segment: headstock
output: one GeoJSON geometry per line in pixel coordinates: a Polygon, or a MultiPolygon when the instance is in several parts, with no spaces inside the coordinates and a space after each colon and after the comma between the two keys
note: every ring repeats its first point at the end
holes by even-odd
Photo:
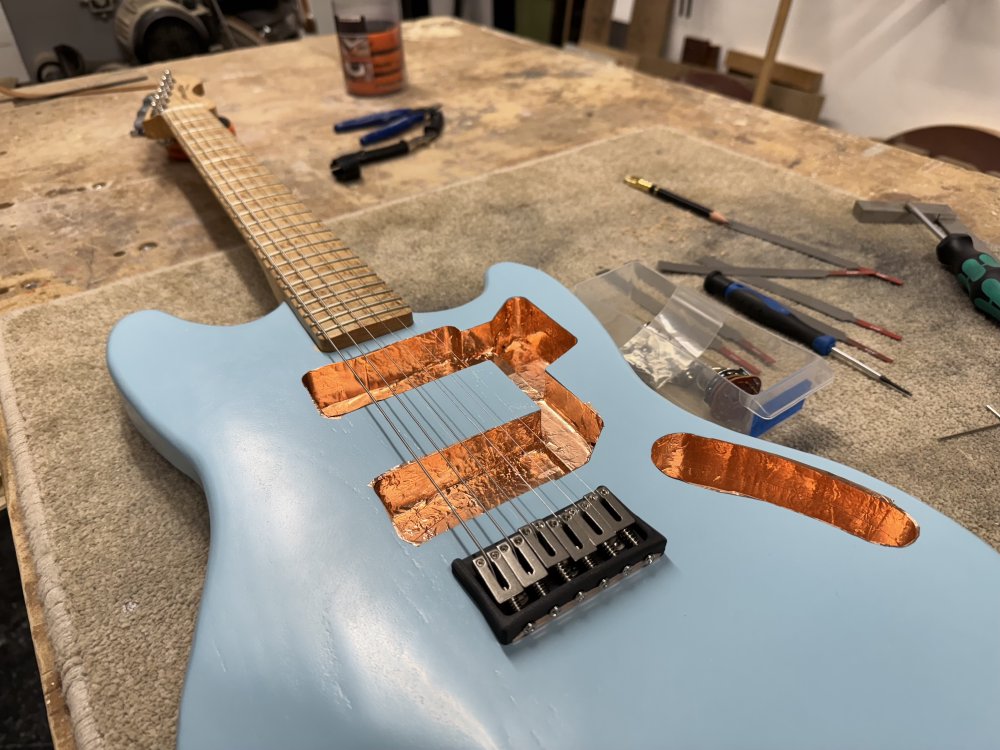
{"type": "Polygon", "coordinates": [[[167,69],[161,77],[159,87],[150,100],[149,106],[142,119],[142,133],[147,137],[159,140],[173,139],[173,134],[163,115],[167,110],[193,106],[213,111],[216,105],[204,95],[204,86],[201,80],[184,76],[175,76],[167,69]]]}

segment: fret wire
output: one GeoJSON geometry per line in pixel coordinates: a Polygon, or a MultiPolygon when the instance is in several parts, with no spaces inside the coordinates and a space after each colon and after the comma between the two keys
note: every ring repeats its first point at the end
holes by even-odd
{"type": "MultiPolygon", "coordinates": [[[[286,230],[298,226],[303,226],[307,223],[299,223],[282,227],[278,220],[294,216],[307,215],[308,211],[304,206],[302,211],[292,213],[272,214],[275,209],[299,203],[298,201],[286,201],[279,206],[269,205],[261,205],[256,215],[253,216],[253,222],[266,232],[271,232],[282,229],[286,230]],[[269,230],[262,225],[267,221],[271,221],[276,226],[269,230]],[[264,214],[263,219],[258,215],[264,214]]],[[[207,167],[219,163],[223,163],[244,159],[248,162],[247,166],[257,166],[256,174],[250,175],[241,175],[241,182],[248,187],[253,188],[253,184],[248,186],[247,182],[271,175],[257,164],[252,156],[245,151],[232,157],[217,159],[200,159],[201,163],[207,167]]],[[[226,151],[240,146],[234,142],[223,148],[215,149],[200,148],[201,155],[226,151]]],[[[233,187],[232,183],[225,174],[221,174],[221,169],[214,169],[228,186],[233,187]]],[[[260,205],[262,200],[249,195],[248,199],[260,205]]],[[[227,198],[234,197],[240,194],[240,190],[234,190],[227,198]]],[[[235,212],[242,218],[246,218],[250,214],[235,212]]],[[[318,230],[323,225],[316,221],[318,230]]],[[[197,118],[184,118],[191,120],[197,118]]],[[[274,195],[280,195],[280,191],[274,195]]],[[[304,235],[295,235],[299,237],[304,235]]]]}
{"type": "Polygon", "coordinates": [[[192,133],[204,132],[212,130],[217,130],[221,128],[224,132],[229,133],[229,131],[222,127],[222,123],[220,122],[215,126],[211,126],[203,128],[193,128],[185,129],[185,133],[192,133]]]}
{"type": "MultiPolygon", "coordinates": [[[[271,198],[291,193],[280,183],[267,181],[272,175],[246,152],[222,158],[204,158],[211,154],[222,153],[240,146],[228,141],[232,137],[223,129],[216,140],[228,142],[220,148],[208,148],[196,138],[185,139],[196,157],[195,166],[210,177],[209,182],[230,213],[236,217],[262,257],[287,288],[304,286],[315,300],[311,303],[296,296],[304,307],[322,304],[329,298],[340,298],[344,310],[317,322],[318,326],[331,322],[341,329],[344,316],[379,307],[386,308],[363,316],[362,320],[369,318],[377,319],[391,312],[409,309],[379,280],[350,288],[362,279],[378,276],[364,262],[353,265],[337,267],[341,262],[348,262],[355,257],[347,247],[338,247],[319,253],[305,254],[305,250],[325,242],[339,242],[330,230],[315,218],[288,225],[278,220],[308,215],[308,209],[287,214],[266,215],[268,211],[293,206],[299,201],[286,201],[279,205],[260,205],[271,198]],[[294,266],[304,260],[331,253],[348,253],[345,257],[333,258],[331,264],[306,279],[299,271],[300,283],[291,282],[281,269],[294,266]],[[255,212],[237,210],[236,201],[245,204],[249,199],[261,207],[255,212]],[[289,236],[287,230],[314,224],[317,229],[289,236]],[[376,297],[390,297],[376,300],[354,308],[348,308],[349,302],[376,297]],[[312,237],[317,234],[329,235],[302,245],[294,246],[295,240],[312,237]],[[267,248],[277,248],[284,259],[279,265],[267,248]],[[367,272],[353,278],[343,278],[344,274],[367,268],[367,272]],[[372,288],[370,293],[360,297],[344,295],[372,288]],[[283,188],[265,196],[254,192],[273,188],[283,188]],[[325,294],[320,293],[312,286],[323,282],[325,294]],[[233,168],[232,164],[244,158],[248,163],[233,168]],[[346,284],[349,288],[338,293],[334,287],[346,284]],[[285,243],[294,243],[286,250],[280,248],[285,243]],[[327,281],[335,276],[342,277],[331,283],[327,281]],[[254,174],[247,174],[248,168],[254,168],[254,174]],[[268,238],[261,241],[258,234],[268,238]],[[298,258],[288,257],[293,252],[298,258]],[[383,290],[372,289],[382,285],[383,290]],[[385,307],[395,302],[395,307],[385,307]]],[[[206,117],[206,112],[195,115],[174,118],[186,122],[196,122],[206,117]]],[[[214,128],[186,128],[187,133],[214,128]]]]}
{"type": "MultiPolygon", "coordinates": [[[[300,201],[297,200],[293,200],[278,204],[272,204],[269,208],[282,208],[294,205],[301,205],[300,201]]],[[[244,215],[237,211],[237,215],[244,216],[252,216],[254,212],[248,211],[244,215]]],[[[255,199],[251,198],[251,200],[257,200],[255,199]]]]}
{"type": "Polygon", "coordinates": [[[205,144],[225,143],[229,144],[240,143],[233,138],[231,133],[227,130],[214,127],[209,127],[205,128],[186,128],[183,134],[189,134],[199,132],[217,131],[213,135],[201,137],[197,141],[193,141],[200,147],[204,147],[205,144]]]}
{"type": "MultiPolygon", "coordinates": [[[[234,168],[216,167],[211,160],[201,160],[204,162],[206,169],[209,167],[221,177],[224,177],[239,168],[234,168]]],[[[269,172],[258,167],[255,167],[255,173],[243,175],[248,179],[259,179],[274,176],[269,172]]],[[[221,159],[217,162],[221,163],[230,160],[226,159],[221,159]]],[[[246,165],[245,168],[254,165],[246,165]]]]}
{"type": "MultiPolygon", "coordinates": [[[[324,281],[332,275],[342,275],[345,271],[338,269],[332,269],[328,268],[315,272],[313,276],[307,278],[303,275],[299,274],[299,279],[289,285],[293,287],[297,285],[305,284],[309,285],[317,281],[324,281]]],[[[337,284],[350,283],[360,280],[363,276],[346,279],[339,279],[331,283],[324,283],[324,288],[331,289],[337,284]]],[[[367,287],[357,287],[361,289],[367,287]]]]}
{"type": "MultiPolygon", "coordinates": [[[[349,290],[352,294],[348,299],[357,300],[366,299],[377,294],[386,295],[388,291],[378,292],[371,292],[367,294],[359,296],[352,293],[375,287],[381,287],[385,289],[384,282],[376,277],[376,280],[366,284],[358,285],[355,282],[367,276],[375,276],[374,272],[351,279],[342,279],[337,281],[332,284],[327,284],[326,288],[330,289],[337,284],[353,284],[349,290]]],[[[332,291],[331,294],[341,294],[332,291]]]]}
{"type": "MultiPolygon", "coordinates": [[[[314,214],[303,205],[301,209],[292,213],[271,217],[264,217],[261,219],[254,219],[254,223],[260,225],[266,221],[270,221],[276,224],[279,219],[293,219],[300,216],[311,216],[312,218],[296,222],[292,224],[282,227],[283,230],[295,229],[312,224],[322,227],[323,225],[316,219],[314,214]]],[[[300,235],[281,237],[282,240],[288,240],[297,239],[300,235]]],[[[264,210],[267,210],[265,206],[264,210]]]]}
{"type": "MultiPolygon", "coordinates": [[[[324,239],[316,239],[308,243],[301,244],[297,247],[284,251],[284,255],[288,252],[301,252],[323,244],[330,242],[330,240],[324,239]]],[[[261,246],[257,240],[254,241],[260,251],[273,262],[273,257],[265,248],[261,246]]],[[[335,250],[351,252],[347,247],[342,247],[335,250]]]]}
{"type": "MultiPolygon", "coordinates": [[[[314,218],[307,221],[299,222],[278,228],[278,231],[285,231],[313,224],[319,225],[319,229],[305,232],[280,238],[278,241],[269,240],[261,243],[262,247],[277,245],[280,242],[290,242],[295,240],[313,236],[318,233],[323,232],[330,232],[314,218]]],[[[311,212],[307,211],[289,215],[285,217],[278,218],[289,218],[311,212]]],[[[262,221],[270,221],[276,224],[278,223],[270,218],[266,218],[262,221]]],[[[263,229],[260,221],[255,221],[256,224],[263,229]]],[[[274,231],[272,230],[263,230],[266,231],[274,231]]]]}
{"type": "Polygon", "coordinates": [[[209,156],[214,154],[225,153],[231,153],[241,158],[245,158],[249,160],[253,158],[249,153],[242,149],[238,148],[236,144],[227,142],[222,144],[219,148],[203,149],[199,152],[203,155],[209,156]]]}
{"type": "Polygon", "coordinates": [[[212,159],[202,159],[202,164],[213,165],[219,163],[223,163],[239,159],[249,159],[248,155],[244,154],[238,154],[231,156],[212,159]]]}
{"type": "MultiPolygon", "coordinates": [[[[350,322],[355,322],[362,327],[367,327],[362,321],[369,319],[377,320],[381,316],[391,313],[408,309],[404,303],[397,303],[395,306],[382,310],[366,313],[359,316],[355,314],[374,305],[370,305],[347,309],[336,315],[350,315],[354,320],[350,322]]],[[[344,324],[337,321],[324,321],[327,322],[335,322],[339,328],[343,328],[344,324]]]]}
{"type": "MultiPolygon", "coordinates": [[[[233,192],[220,191],[220,193],[227,197],[227,201],[231,197],[244,193],[245,195],[246,188],[232,191],[233,192]]],[[[287,188],[280,192],[263,196],[259,195],[254,200],[264,199],[278,195],[286,194],[288,193],[287,188]]],[[[256,186],[254,186],[255,188],[284,187],[280,182],[273,183],[256,186]]],[[[228,182],[224,180],[226,185],[230,186],[228,182]]]]}
{"type": "Polygon", "coordinates": [[[239,144],[230,137],[221,137],[206,141],[202,140],[198,141],[196,145],[201,153],[210,153],[218,151],[234,149],[239,151],[239,144]],[[220,148],[207,148],[205,144],[214,145],[218,144],[220,148]]]}
{"type": "MultiPolygon", "coordinates": [[[[383,299],[368,303],[365,307],[372,308],[382,304],[387,304],[396,300],[396,295],[386,287],[381,291],[376,291],[355,297],[343,294],[339,295],[344,302],[359,302],[377,297],[381,297],[383,299]]],[[[376,311],[371,314],[378,314],[384,311],[376,311]]],[[[330,295],[326,295],[322,299],[328,299],[330,295]]],[[[380,279],[378,283],[383,284],[380,279]]]]}
{"type": "MultiPolygon", "coordinates": [[[[383,300],[383,301],[370,303],[339,312],[333,312],[333,315],[328,315],[324,318],[316,321],[318,325],[327,322],[335,322],[340,328],[343,325],[337,320],[345,315],[352,314],[360,310],[364,310],[381,305],[387,304],[394,300],[383,300]]],[[[399,309],[405,308],[405,305],[398,304],[394,307],[391,307],[385,310],[379,310],[377,314],[382,314],[399,309]]]]}
{"type": "MultiPolygon", "coordinates": [[[[275,197],[279,195],[290,194],[287,188],[281,183],[272,183],[274,184],[259,186],[262,187],[273,187],[278,186],[283,188],[281,191],[271,194],[259,196],[251,198],[248,197],[247,200],[253,200],[258,201],[272,197],[275,197]]],[[[235,190],[229,194],[228,192],[219,190],[220,194],[227,196],[233,196],[239,194],[242,190],[235,190]]]]}
{"type": "Polygon", "coordinates": [[[245,174],[241,175],[241,180],[244,184],[240,187],[234,186],[229,178],[233,175],[234,170],[226,170],[220,169],[216,170],[219,174],[222,181],[227,187],[233,188],[235,193],[243,192],[247,194],[254,190],[257,190],[263,187],[283,187],[286,194],[291,192],[281,183],[274,180],[274,175],[267,170],[257,165],[256,174],[245,174]],[[257,182],[267,178],[273,180],[269,183],[260,184],[257,182]],[[254,181],[254,184],[249,184],[250,179],[254,181]]]}
{"type": "MultiPolygon", "coordinates": [[[[275,267],[280,267],[285,265],[289,265],[297,263],[301,261],[308,261],[317,258],[329,256],[329,251],[322,250],[299,258],[288,258],[277,263],[275,267]]],[[[334,259],[332,262],[340,262],[349,258],[334,259]]]]}
{"type": "MultiPolygon", "coordinates": [[[[333,265],[347,261],[356,260],[358,259],[352,252],[345,257],[330,259],[324,265],[330,269],[333,265]]],[[[361,262],[353,266],[349,266],[336,269],[340,273],[347,273],[367,267],[367,263],[361,262]]],[[[293,265],[303,258],[284,261],[275,265],[276,270],[284,265],[293,265]]],[[[325,252],[309,255],[308,258],[319,257],[328,257],[325,252]]]]}
{"type": "Polygon", "coordinates": [[[249,159],[255,158],[246,149],[227,132],[223,131],[220,136],[209,143],[198,141],[198,146],[199,152],[205,154],[223,151],[228,151],[237,154],[244,155],[249,159]]]}
{"type": "MultiPolygon", "coordinates": [[[[351,267],[332,270],[328,269],[324,272],[324,276],[328,276],[332,274],[343,274],[348,273],[365,268],[367,265],[362,262],[355,266],[351,267]]],[[[369,270],[366,274],[360,275],[347,280],[352,281],[359,280],[370,275],[375,276],[374,272],[369,270]]],[[[306,284],[317,280],[323,280],[318,275],[306,280],[306,284]]],[[[302,279],[289,283],[289,286],[293,286],[303,283],[302,279]]],[[[344,283],[346,280],[341,280],[335,283],[344,283]]],[[[329,297],[321,297],[317,296],[318,299],[325,299],[329,297]]],[[[329,285],[325,288],[332,289],[329,285]]],[[[338,291],[334,296],[340,294],[338,291]]]]}
{"type": "MultiPolygon", "coordinates": [[[[353,301],[360,301],[365,299],[369,299],[375,296],[384,296],[385,293],[375,291],[371,291],[363,295],[352,297],[353,301]]],[[[373,285],[371,284],[356,288],[360,290],[373,285]]],[[[386,293],[391,293],[386,286],[387,291],[386,293]]],[[[379,283],[384,283],[380,278],[379,283]]]]}
{"type": "Polygon", "coordinates": [[[308,268],[303,272],[300,268],[296,281],[290,283],[291,286],[306,284],[307,285],[317,281],[322,281],[331,275],[343,274],[343,271],[336,269],[328,269],[317,270],[312,268],[308,268]],[[310,271],[314,275],[306,276],[310,271]]]}
{"type": "Polygon", "coordinates": [[[297,205],[301,207],[301,204],[295,203],[287,203],[276,206],[272,206],[268,205],[266,200],[262,200],[259,209],[239,215],[241,219],[245,219],[254,223],[262,228],[263,222],[270,222],[277,224],[280,220],[289,219],[294,219],[299,216],[305,215],[309,211],[303,207],[300,210],[288,213],[277,213],[271,214],[270,211],[285,210],[297,205]]]}

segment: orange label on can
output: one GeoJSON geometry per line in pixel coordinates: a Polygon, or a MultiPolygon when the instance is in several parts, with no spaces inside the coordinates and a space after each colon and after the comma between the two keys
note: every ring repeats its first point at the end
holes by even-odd
{"type": "Polygon", "coordinates": [[[371,32],[349,30],[342,27],[338,30],[338,37],[347,92],[354,95],[368,96],[392,93],[402,88],[404,81],[404,61],[400,26],[396,24],[383,31],[371,32]]]}

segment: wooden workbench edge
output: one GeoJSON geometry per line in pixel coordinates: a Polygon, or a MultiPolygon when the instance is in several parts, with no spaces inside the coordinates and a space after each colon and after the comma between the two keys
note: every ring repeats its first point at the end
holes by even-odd
{"type": "Polygon", "coordinates": [[[6,503],[22,585],[22,589],[41,682],[49,726],[55,750],[76,750],[77,745],[72,729],[72,723],[62,689],[62,682],[56,659],[55,652],[46,627],[43,606],[38,593],[38,579],[22,518],[19,511],[12,458],[8,443],[6,422],[0,410],[0,469],[6,503]]]}

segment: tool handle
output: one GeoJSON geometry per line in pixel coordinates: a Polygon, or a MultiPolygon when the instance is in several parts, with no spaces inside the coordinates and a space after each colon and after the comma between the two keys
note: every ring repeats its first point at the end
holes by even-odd
{"type": "Polygon", "coordinates": [[[982,312],[1000,322],[1000,261],[990,255],[976,250],[971,237],[966,234],[953,233],[948,235],[938,244],[936,253],[939,261],[954,275],[968,294],[975,307],[982,312]]]}
{"type": "Polygon", "coordinates": [[[415,125],[425,120],[427,115],[422,111],[418,111],[410,113],[391,122],[384,127],[363,135],[360,139],[361,146],[367,146],[374,143],[379,142],[400,134],[408,130],[415,125]]]}
{"type": "Polygon", "coordinates": [[[381,124],[389,123],[395,120],[410,114],[413,110],[409,108],[402,108],[367,115],[347,120],[334,124],[333,128],[336,133],[341,133],[381,124]]]}
{"type": "Polygon", "coordinates": [[[700,216],[704,218],[711,218],[713,215],[713,209],[690,199],[684,197],[657,185],[653,185],[652,194],[664,201],[700,216]]]}
{"type": "Polygon", "coordinates": [[[798,318],[793,312],[775,300],[729,278],[717,270],[705,277],[704,286],[706,292],[722,300],[731,307],[757,322],[809,347],[822,356],[828,356],[836,343],[836,338],[822,333],[798,318]]]}
{"type": "Polygon", "coordinates": [[[383,160],[407,154],[410,150],[408,142],[404,140],[391,145],[375,149],[363,150],[343,155],[332,160],[330,167],[333,175],[338,182],[348,182],[360,179],[361,175],[360,167],[365,164],[383,160]]]}

